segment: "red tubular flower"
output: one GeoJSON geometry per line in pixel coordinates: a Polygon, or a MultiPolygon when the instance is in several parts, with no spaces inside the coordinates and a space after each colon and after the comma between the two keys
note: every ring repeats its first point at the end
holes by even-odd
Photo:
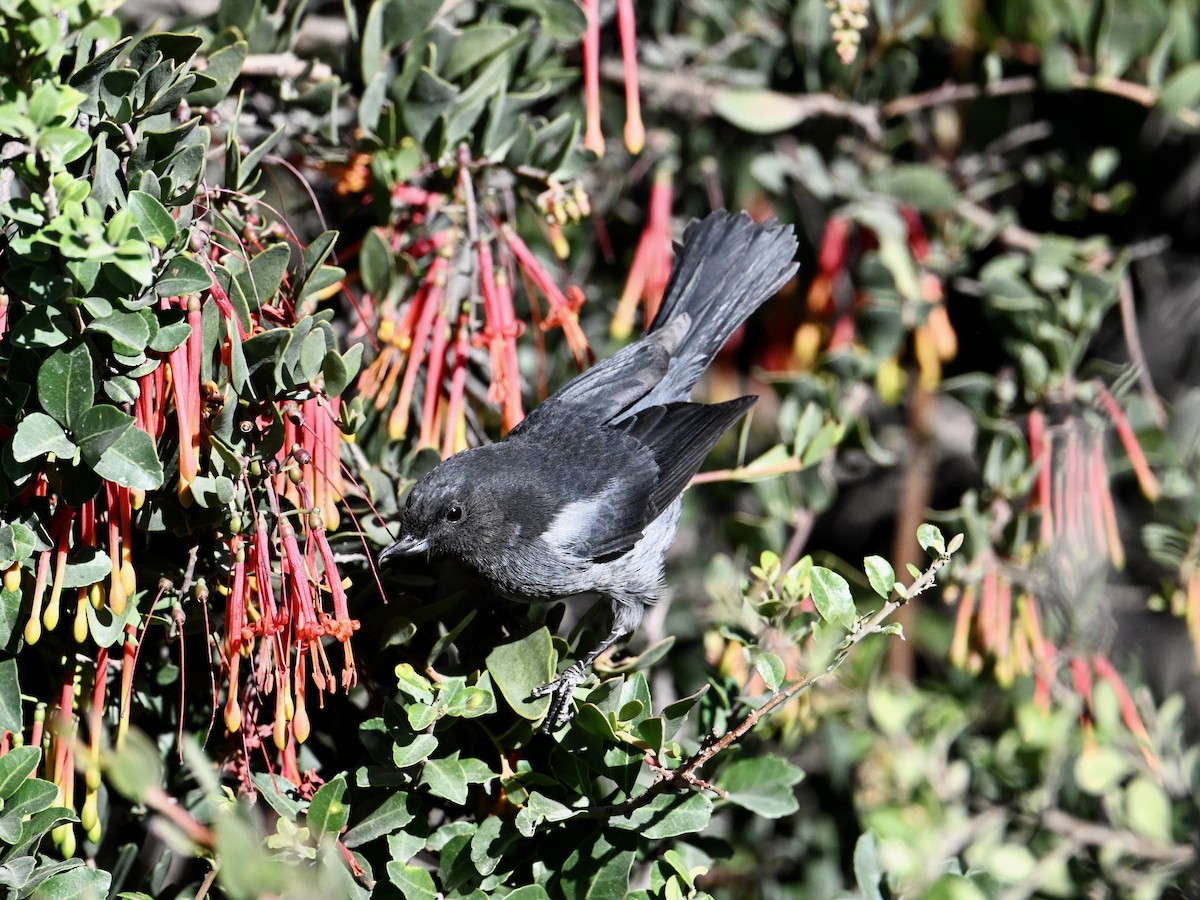
{"type": "Polygon", "coordinates": [[[1140,743],[1143,756],[1155,770],[1160,768],[1160,761],[1153,751],[1150,737],[1128,689],[1123,680],[1109,659],[1101,653],[1093,657],[1093,666],[1097,674],[1112,686],[1117,695],[1123,721],[1129,730],[1140,743]]]}
{"type": "Polygon", "coordinates": [[[966,668],[968,657],[970,633],[970,624],[974,614],[976,599],[976,591],[974,586],[968,586],[962,590],[956,615],[954,632],[949,653],[949,657],[951,664],[960,669],[966,668]]]}
{"type": "Polygon", "coordinates": [[[852,223],[850,219],[840,216],[832,216],[826,221],[818,254],[818,271],[831,276],[838,274],[844,269],[847,257],[848,241],[852,223]]]}
{"type": "MultiPolygon", "coordinates": [[[[190,485],[199,472],[198,457],[199,434],[198,428],[200,400],[198,368],[193,372],[190,361],[194,355],[198,367],[200,357],[198,350],[193,354],[191,350],[194,335],[197,343],[201,338],[198,321],[192,333],[186,341],[168,354],[174,398],[174,402],[179,438],[179,499],[186,507],[192,503],[190,485]],[[193,434],[193,422],[197,423],[197,432],[193,434]]],[[[189,311],[189,325],[193,324],[189,311]]]]}
{"type": "Polygon", "coordinates": [[[599,41],[599,0],[582,0],[587,22],[583,40],[583,75],[585,86],[585,108],[586,124],[584,146],[598,156],[603,156],[605,148],[600,119],[599,41]]]}
{"type": "Polygon", "coordinates": [[[1051,471],[1052,453],[1051,434],[1047,432],[1044,414],[1041,409],[1035,408],[1028,413],[1028,435],[1031,465],[1038,468],[1030,505],[1041,512],[1040,535],[1042,545],[1047,548],[1051,543],[1053,531],[1053,523],[1050,499],[1052,469],[1051,471]]]}
{"type": "Polygon", "coordinates": [[[909,248],[915,261],[922,264],[928,256],[930,248],[930,243],[925,231],[919,212],[912,206],[900,206],[899,212],[907,227],[909,248]]]}
{"type": "Polygon", "coordinates": [[[388,428],[389,436],[394,440],[399,440],[407,431],[410,413],[411,400],[420,366],[424,360],[426,345],[429,340],[445,286],[448,257],[440,253],[434,260],[426,276],[419,294],[421,310],[409,351],[399,396],[389,417],[388,428]]]}
{"type": "Polygon", "coordinates": [[[1115,399],[1103,384],[1097,384],[1098,395],[1102,405],[1113,421],[1120,439],[1133,468],[1143,495],[1152,502],[1156,501],[1161,490],[1158,480],[1149,466],[1136,435],[1124,413],[1115,399]]]}
{"type": "Polygon", "coordinates": [[[470,348],[470,316],[465,312],[461,312],[458,318],[454,348],[454,359],[452,363],[444,435],[441,452],[444,459],[465,446],[464,397],[470,348]]]}
{"type": "Polygon", "coordinates": [[[623,63],[626,99],[626,122],[624,132],[626,146],[632,154],[639,154],[645,143],[645,131],[640,109],[639,82],[634,8],[632,0],[617,0],[617,16],[623,63]]]}
{"type": "Polygon", "coordinates": [[[70,539],[75,510],[62,502],[60,508],[55,517],[55,560],[53,580],[50,597],[42,617],[43,624],[47,631],[52,631],[57,627],[61,613],[61,597],[65,578],[67,561],[71,545],[70,539]]]}
{"type": "Polygon", "coordinates": [[[426,381],[418,448],[435,447],[439,444],[436,437],[437,414],[442,385],[450,326],[445,311],[439,308],[432,327],[428,361],[426,368],[426,381]]]}
{"type": "Polygon", "coordinates": [[[531,280],[546,299],[550,307],[550,313],[542,322],[543,331],[561,326],[579,368],[582,369],[590,352],[587,340],[578,322],[579,303],[582,299],[582,293],[574,293],[575,302],[568,300],[545,269],[523,241],[507,223],[500,229],[505,242],[521,269],[531,280]]]}
{"type": "Polygon", "coordinates": [[[1088,516],[1091,525],[1093,545],[1098,552],[1107,551],[1110,560],[1115,568],[1122,569],[1125,561],[1123,548],[1117,524],[1102,445],[1099,439],[1092,441],[1090,459],[1084,462],[1087,467],[1087,499],[1089,507],[1088,516]]]}
{"type": "Polygon", "coordinates": [[[638,244],[626,283],[610,326],[610,332],[615,339],[626,339],[632,331],[634,313],[639,299],[645,302],[644,324],[648,326],[655,316],[668,280],[673,253],[671,226],[671,210],[673,203],[673,166],[659,166],[650,190],[648,219],[638,244]]]}
{"type": "Polygon", "coordinates": [[[521,382],[518,361],[516,341],[524,331],[524,323],[515,317],[511,285],[506,271],[499,269],[495,273],[497,303],[503,332],[504,381],[502,385],[502,429],[506,433],[516,426],[524,417],[521,394],[521,382]]]}

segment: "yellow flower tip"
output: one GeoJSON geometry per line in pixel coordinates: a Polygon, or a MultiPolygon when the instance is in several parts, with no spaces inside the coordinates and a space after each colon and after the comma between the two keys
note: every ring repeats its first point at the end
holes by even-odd
{"type": "Polygon", "coordinates": [[[624,132],[625,145],[631,154],[636,155],[640,153],[645,145],[645,131],[643,123],[640,118],[626,120],[624,132]]]}
{"type": "Polygon", "coordinates": [[[76,613],[73,625],[73,636],[76,642],[80,644],[84,643],[87,639],[89,634],[89,626],[86,612],[87,606],[87,602],[85,598],[81,597],[77,605],[76,613]]]}
{"type": "Polygon", "coordinates": [[[24,632],[24,636],[26,643],[31,645],[35,644],[39,641],[42,630],[41,622],[38,616],[32,615],[28,621],[24,632]]]}
{"type": "Polygon", "coordinates": [[[298,743],[303,743],[309,735],[310,731],[310,724],[304,704],[297,704],[296,713],[292,721],[293,733],[298,743]]]}
{"type": "Polygon", "coordinates": [[[585,136],[584,145],[586,149],[592,152],[599,158],[603,158],[605,151],[605,144],[603,136],[598,126],[589,128],[585,136]]]}

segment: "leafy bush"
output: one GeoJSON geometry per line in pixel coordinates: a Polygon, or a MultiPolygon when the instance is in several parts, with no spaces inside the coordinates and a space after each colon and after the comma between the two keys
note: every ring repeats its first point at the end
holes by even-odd
{"type": "Polygon", "coordinates": [[[0,0],[0,279],[0,519],[0,856],[0,880],[14,897],[832,896],[856,882],[859,895],[1153,896],[1194,886],[1195,756],[1179,699],[1156,706],[1138,674],[1168,655],[1135,649],[1151,621],[1190,657],[1200,624],[1192,389],[1172,356],[1143,351],[1137,330],[1184,301],[1139,288],[1167,242],[1195,245],[1195,222],[1163,215],[1177,165],[1200,118],[1195,2],[1156,0],[1131,6],[1026,0],[977,9],[953,3],[634,4],[533,0],[483,4],[379,1],[326,18],[299,5],[224,4],[171,32],[146,33],[102,4],[0,0]],[[681,601],[656,608],[634,653],[600,660],[567,730],[537,734],[548,701],[528,698],[599,624],[558,607],[514,608],[425,563],[376,574],[403,489],[439,457],[511,429],[557,382],[625,340],[662,297],[675,222],[723,203],[798,222],[805,237],[800,282],[787,287],[713,369],[711,393],[757,378],[760,414],[690,494],[672,577],[681,601]],[[1130,609],[1118,602],[1122,585],[1142,587],[1130,609]],[[935,575],[952,616],[930,603],[935,575]]]}

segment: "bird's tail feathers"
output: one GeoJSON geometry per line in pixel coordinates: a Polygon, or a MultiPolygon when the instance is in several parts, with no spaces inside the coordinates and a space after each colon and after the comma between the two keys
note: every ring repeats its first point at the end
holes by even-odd
{"type": "Polygon", "coordinates": [[[745,211],[734,214],[722,210],[690,223],[685,230],[659,310],[649,332],[659,331],[685,312],[691,321],[686,335],[672,354],[671,369],[656,395],[657,403],[684,398],[713,357],[735,331],[762,303],[780,289],[796,272],[797,241],[791,226],[778,224],[775,220],[756,224],[745,211]]]}

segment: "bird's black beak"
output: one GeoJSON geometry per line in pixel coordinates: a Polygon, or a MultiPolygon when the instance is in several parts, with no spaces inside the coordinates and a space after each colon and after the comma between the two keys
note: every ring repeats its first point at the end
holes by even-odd
{"type": "Polygon", "coordinates": [[[393,559],[411,556],[429,551],[429,540],[423,537],[419,538],[411,535],[405,535],[397,542],[385,550],[379,557],[379,564],[384,564],[393,559]]]}

